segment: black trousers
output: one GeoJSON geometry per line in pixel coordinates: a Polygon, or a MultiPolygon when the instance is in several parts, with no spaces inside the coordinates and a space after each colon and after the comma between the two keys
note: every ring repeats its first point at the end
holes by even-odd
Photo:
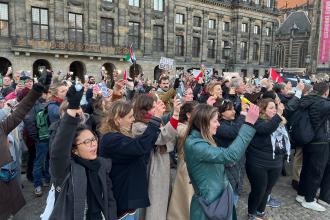
{"type": "Polygon", "coordinates": [[[251,191],[249,195],[248,202],[248,214],[256,214],[256,212],[264,212],[267,203],[268,197],[271,193],[272,189],[276,183],[282,171],[282,167],[274,168],[265,168],[257,166],[246,164],[246,171],[251,187],[251,191]]]}
{"type": "Polygon", "coordinates": [[[321,183],[320,199],[330,204],[330,144],[327,146],[329,147],[329,151],[328,160],[324,173],[321,183]]]}
{"type": "MultiPolygon", "coordinates": [[[[300,178],[299,184],[298,195],[305,197],[306,202],[313,202],[316,196],[317,191],[321,184],[323,177],[329,158],[329,144],[310,144],[303,147],[303,163],[300,178]]],[[[324,184],[329,183],[329,170],[328,173],[324,180],[324,184]]],[[[322,187],[325,189],[330,185],[322,187]]]]}

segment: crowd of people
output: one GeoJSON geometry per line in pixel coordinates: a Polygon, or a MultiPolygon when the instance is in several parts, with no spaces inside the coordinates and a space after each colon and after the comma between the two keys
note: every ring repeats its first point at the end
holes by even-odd
{"type": "Polygon", "coordinates": [[[305,208],[320,212],[330,209],[330,115],[329,82],[325,80],[308,84],[299,81],[294,88],[291,81],[276,83],[266,76],[256,82],[246,81],[241,77],[224,78],[218,75],[196,78],[190,72],[183,72],[172,78],[165,70],[156,81],[142,79],[142,68],[134,65],[134,70],[124,76],[115,71],[111,76],[104,75],[99,80],[92,74],[81,79],[75,78],[70,74],[62,77],[44,69],[37,80],[21,72],[9,72],[4,76],[0,94],[0,195],[0,219],[6,219],[18,212],[25,204],[22,188],[21,174],[25,173],[27,179],[34,184],[34,195],[39,197],[48,192],[47,205],[41,219],[172,220],[226,220],[237,218],[236,212],[246,175],[251,189],[249,193],[247,219],[252,220],[266,219],[266,207],[277,208],[281,206],[280,198],[275,198],[271,191],[281,176],[287,174],[285,163],[293,162],[292,186],[297,192],[296,200],[305,208]],[[22,162],[25,158],[27,162],[24,168],[22,162]],[[172,179],[171,170],[177,174],[172,179]]]}

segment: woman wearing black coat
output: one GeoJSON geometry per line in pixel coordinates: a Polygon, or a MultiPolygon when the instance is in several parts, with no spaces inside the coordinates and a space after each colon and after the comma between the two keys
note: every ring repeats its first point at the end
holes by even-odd
{"type": "MultiPolygon", "coordinates": [[[[230,146],[230,145],[235,139],[238,135],[239,131],[241,127],[245,121],[245,117],[243,111],[240,116],[236,117],[236,114],[233,103],[229,99],[225,99],[213,105],[218,108],[220,125],[217,130],[216,134],[214,137],[216,141],[217,145],[226,148],[230,146]]],[[[245,156],[243,156],[239,162],[232,164],[225,164],[225,171],[232,187],[234,192],[234,204],[236,205],[238,201],[240,192],[241,192],[243,184],[244,174],[243,170],[245,163],[245,156]]]]}
{"type": "Polygon", "coordinates": [[[283,162],[283,158],[285,154],[290,155],[290,143],[287,131],[284,125],[286,121],[282,116],[284,109],[284,105],[280,103],[277,107],[273,99],[263,99],[259,101],[258,105],[260,109],[260,117],[254,126],[256,130],[256,133],[249,146],[246,153],[246,171],[251,187],[251,191],[248,200],[248,212],[250,220],[264,219],[266,204],[269,196],[281,173],[283,162]]]}
{"type": "Polygon", "coordinates": [[[49,219],[76,219],[99,220],[104,219],[109,220],[113,220],[117,219],[116,212],[116,203],[112,191],[112,183],[109,176],[111,168],[111,160],[97,157],[98,144],[96,135],[86,126],[78,126],[80,119],[79,115],[81,114],[80,101],[84,90],[76,91],[75,86],[71,86],[67,94],[67,98],[69,105],[67,110],[60,122],[54,139],[52,143],[50,155],[50,168],[52,180],[56,190],[55,197],[56,199],[53,211],[49,219]]]}
{"type": "Polygon", "coordinates": [[[132,105],[128,102],[118,100],[111,104],[107,117],[101,124],[100,132],[103,134],[100,144],[101,156],[112,159],[113,165],[110,175],[113,182],[113,189],[115,198],[117,202],[117,213],[118,219],[126,220],[130,220],[138,218],[138,209],[150,206],[148,191],[147,168],[150,154],[154,147],[160,132],[161,119],[160,118],[165,110],[165,105],[160,101],[157,102],[154,116],[149,115],[150,119],[147,127],[143,134],[135,138],[132,137],[131,130],[134,119],[132,105]]]}

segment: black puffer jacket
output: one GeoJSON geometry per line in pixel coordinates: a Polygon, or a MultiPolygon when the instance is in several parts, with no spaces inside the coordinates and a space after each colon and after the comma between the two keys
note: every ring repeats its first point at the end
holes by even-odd
{"type": "Polygon", "coordinates": [[[302,98],[300,102],[300,108],[305,109],[307,108],[310,116],[312,126],[316,130],[316,134],[313,140],[313,143],[322,142],[329,142],[330,140],[330,125],[329,121],[330,113],[330,99],[322,97],[313,93],[309,95],[302,98]]]}

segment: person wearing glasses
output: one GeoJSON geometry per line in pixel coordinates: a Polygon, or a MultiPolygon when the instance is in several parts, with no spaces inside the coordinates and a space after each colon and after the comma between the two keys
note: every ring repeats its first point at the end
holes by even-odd
{"type": "Polygon", "coordinates": [[[98,144],[96,135],[86,126],[82,124],[79,125],[81,112],[80,103],[83,93],[83,89],[78,92],[73,84],[67,93],[68,109],[61,120],[51,147],[50,156],[50,170],[52,181],[56,190],[54,208],[49,219],[91,219],[95,220],[108,219],[112,220],[117,219],[116,212],[116,202],[113,195],[112,188],[112,182],[109,176],[112,164],[110,159],[101,158],[97,156],[98,144]],[[57,189],[61,189],[59,193],[57,189]]]}

